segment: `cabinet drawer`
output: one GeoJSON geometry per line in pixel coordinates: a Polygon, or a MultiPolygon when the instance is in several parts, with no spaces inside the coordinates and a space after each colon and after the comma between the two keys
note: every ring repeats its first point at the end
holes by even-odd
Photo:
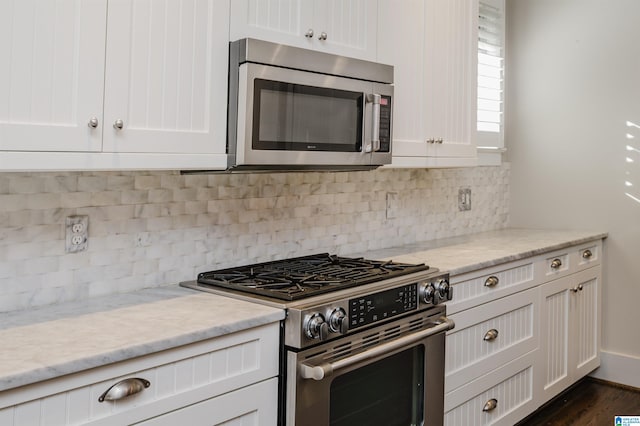
{"type": "Polygon", "coordinates": [[[277,377],[233,392],[154,418],[139,424],[145,426],[171,426],[180,425],[199,426],[222,425],[229,426],[236,425],[240,426],[245,425],[276,426],[277,422],[277,406],[278,400],[277,377]]]}
{"type": "Polygon", "coordinates": [[[279,327],[277,323],[263,326],[129,360],[13,390],[4,398],[0,397],[0,420],[5,415],[15,420],[8,425],[78,424],[99,425],[130,424],[171,411],[241,388],[278,375],[278,353],[279,327]],[[140,392],[118,400],[99,402],[99,397],[114,384],[129,378],[140,378],[150,381],[150,386],[140,392]]]}
{"type": "Polygon", "coordinates": [[[538,289],[534,288],[449,316],[455,321],[456,327],[446,334],[446,362],[445,391],[449,392],[533,350],[538,347],[538,289]]]}
{"type": "Polygon", "coordinates": [[[538,279],[542,282],[548,282],[597,265],[601,263],[602,244],[602,240],[596,240],[562,250],[555,251],[541,256],[539,258],[537,269],[543,275],[538,279]]]}
{"type": "Polygon", "coordinates": [[[448,315],[485,303],[490,302],[497,299],[535,286],[540,283],[535,272],[538,265],[532,259],[526,259],[516,262],[512,262],[470,273],[451,277],[451,282],[453,286],[453,299],[447,303],[447,311],[448,315]]]}
{"type": "Polygon", "coordinates": [[[574,257],[573,264],[575,267],[575,271],[580,271],[597,265],[601,263],[602,249],[602,240],[597,240],[580,246],[572,252],[572,257],[574,257]]]}
{"type": "Polygon", "coordinates": [[[571,248],[562,251],[558,251],[546,254],[539,261],[541,264],[538,270],[542,271],[543,275],[542,281],[546,282],[547,281],[556,279],[566,275],[572,272],[572,264],[574,259],[571,255],[575,249],[571,248]]]}
{"type": "Polygon", "coordinates": [[[461,426],[502,425],[511,426],[533,411],[536,407],[534,388],[535,375],[539,374],[536,370],[535,359],[537,351],[533,351],[490,373],[472,382],[467,385],[445,395],[445,426],[461,426]]]}

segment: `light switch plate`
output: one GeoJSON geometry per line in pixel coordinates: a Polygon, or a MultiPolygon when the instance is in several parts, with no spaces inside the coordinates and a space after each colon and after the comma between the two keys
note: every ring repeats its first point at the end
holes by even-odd
{"type": "Polygon", "coordinates": [[[461,188],[459,189],[458,198],[458,206],[460,211],[466,211],[471,210],[471,188],[461,188]]]}

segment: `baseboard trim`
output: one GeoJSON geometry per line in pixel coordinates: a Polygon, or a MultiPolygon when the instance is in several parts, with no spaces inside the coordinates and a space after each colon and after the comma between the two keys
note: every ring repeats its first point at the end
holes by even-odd
{"type": "Polygon", "coordinates": [[[590,374],[591,377],[612,383],[619,384],[638,389],[640,388],[640,357],[605,351],[601,351],[601,363],[600,367],[590,374]]]}

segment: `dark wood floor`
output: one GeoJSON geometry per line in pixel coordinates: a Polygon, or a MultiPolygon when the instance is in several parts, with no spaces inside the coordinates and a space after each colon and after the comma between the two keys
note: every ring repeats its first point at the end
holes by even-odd
{"type": "Polygon", "coordinates": [[[578,425],[583,426],[589,426],[614,425],[614,415],[640,416],[640,390],[615,386],[607,383],[588,378],[578,383],[566,392],[562,394],[518,424],[518,426],[537,426],[541,425],[552,426],[578,425]]]}

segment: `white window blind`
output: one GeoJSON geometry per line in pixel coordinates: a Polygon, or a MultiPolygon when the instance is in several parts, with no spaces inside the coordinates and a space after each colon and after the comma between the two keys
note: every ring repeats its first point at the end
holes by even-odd
{"type": "Polygon", "coordinates": [[[477,112],[478,147],[479,153],[492,153],[499,158],[504,146],[503,135],[503,101],[504,97],[503,88],[504,66],[504,0],[480,0],[479,5],[478,53],[478,89],[477,112]]]}

